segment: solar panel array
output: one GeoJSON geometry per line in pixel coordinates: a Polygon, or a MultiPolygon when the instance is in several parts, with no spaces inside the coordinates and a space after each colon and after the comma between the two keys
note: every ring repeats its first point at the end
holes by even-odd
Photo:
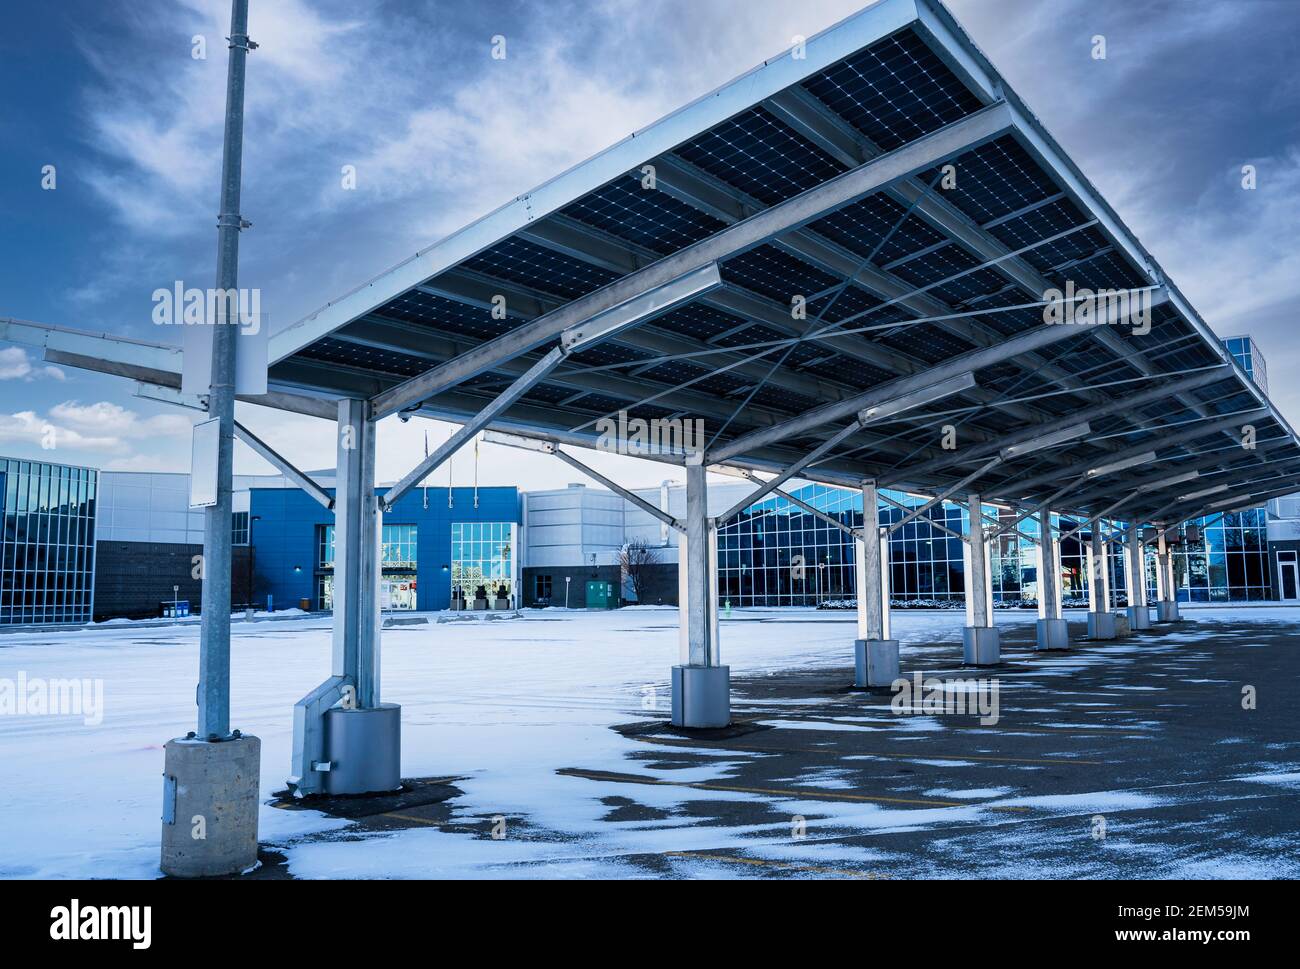
{"type": "MultiPolygon", "coordinates": [[[[724,287],[571,357],[506,413],[508,420],[541,430],[572,431],[622,409],[631,417],[701,417],[708,435],[724,442],[1042,325],[1040,308],[1015,308],[1044,298],[1024,281],[1028,274],[1061,288],[1117,289],[1150,285],[1146,277],[1027,146],[1008,133],[953,158],[957,184],[946,188],[938,168],[826,214],[800,229],[721,261],[724,287]],[[951,230],[954,223],[1020,256],[991,266],[951,230]],[[850,332],[837,338],[787,342],[832,324],[850,332]],[[912,204],[919,190],[928,205],[912,204]],[[791,311],[803,299],[805,316],[791,311]]],[[[985,102],[947,65],[930,36],[909,26],[651,159],[658,180],[646,188],[642,169],[631,170],[321,338],[273,367],[270,379],[279,386],[369,396],[693,244],[748,216],[823,184],[853,167],[840,145],[786,121],[791,100],[849,139],[864,159],[902,147],[980,110],[985,102]],[[505,297],[505,316],[492,312],[497,294],[505,297]]],[[[1155,308],[1149,335],[1113,327],[1105,337],[1080,336],[981,370],[977,389],[860,432],[810,470],[836,476],[875,476],[938,489],[977,466],[939,445],[943,425],[955,426],[962,444],[987,442],[1151,387],[1169,375],[1215,366],[1220,356],[1168,305],[1155,308]],[[908,469],[924,462],[929,470],[913,479],[908,469]]],[[[1220,453],[1224,481],[1240,477],[1271,452],[1230,449],[1237,432],[1223,431],[1180,443],[1165,443],[1171,433],[1258,406],[1235,373],[1210,385],[1093,421],[1093,435],[991,471],[979,487],[987,496],[1021,500],[1052,491],[1051,476],[1084,461],[1100,463],[1141,443],[1158,450],[1163,468],[1200,459],[1203,476],[1215,472],[1203,455],[1220,453]]],[[[472,415],[528,366],[534,352],[429,401],[432,412],[472,415]]],[[[753,464],[787,465],[824,441],[841,423],[771,445],[752,455],[753,464]]],[[[1278,439],[1300,469],[1300,454],[1285,427],[1257,420],[1259,440],[1278,439]]]]}

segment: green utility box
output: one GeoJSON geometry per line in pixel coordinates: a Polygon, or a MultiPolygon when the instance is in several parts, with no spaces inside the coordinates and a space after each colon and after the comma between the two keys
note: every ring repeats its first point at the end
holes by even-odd
{"type": "Polygon", "coordinates": [[[606,610],[618,608],[619,602],[614,583],[608,581],[593,580],[586,582],[586,609],[606,610]]]}

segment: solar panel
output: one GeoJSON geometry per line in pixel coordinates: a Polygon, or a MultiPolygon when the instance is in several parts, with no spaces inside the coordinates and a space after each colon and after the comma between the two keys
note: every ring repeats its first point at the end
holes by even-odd
{"type": "Polygon", "coordinates": [[[842,173],[844,168],[825,153],[801,140],[787,127],[762,108],[754,108],[679,148],[676,154],[689,163],[767,205],[781,202],[842,173]]]}
{"type": "MultiPolygon", "coordinates": [[[[524,414],[538,431],[563,431],[620,407],[647,414],[706,413],[730,442],[1021,334],[1040,331],[1042,284],[1112,290],[1150,285],[1153,261],[1023,110],[1011,129],[949,153],[957,184],[926,189],[945,169],[928,163],[846,203],[812,212],[789,231],[743,246],[719,259],[724,286],[578,351],[506,414],[524,414]],[[829,340],[806,337],[836,323],[853,332],[829,340]]],[[[510,340],[532,321],[606,289],[661,259],[685,255],[755,215],[829,185],[851,170],[977,119],[982,108],[1015,97],[943,11],[906,23],[918,8],[887,0],[808,42],[806,62],[782,56],[516,201],[308,318],[282,338],[271,382],[327,394],[401,385],[457,349],[510,340]],[[642,163],[657,165],[657,184],[643,183],[642,163]],[[493,295],[505,295],[505,315],[492,313],[493,295]]],[[[1223,355],[1179,296],[1153,312],[1151,334],[1114,326],[982,367],[972,390],[862,432],[817,468],[825,480],[848,480],[924,460],[935,466],[924,482],[939,488],[969,468],[939,466],[928,413],[956,413],[967,441],[986,441],[1138,392],[1153,378],[1222,364],[1223,355]]],[[[989,474],[986,493],[1141,440],[1161,442],[1172,425],[1257,407],[1255,395],[1234,372],[1172,399],[1098,418],[1093,439],[989,474]]],[[[431,413],[469,414],[537,359],[541,351],[521,338],[514,359],[426,400],[431,413]]],[[[788,464],[838,427],[830,425],[757,449],[753,466],[788,464]]],[[[1170,444],[1166,453],[1194,456],[1225,444],[1226,435],[1170,444]]],[[[1274,410],[1259,424],[1289,437],[1290,430],[1274,410]]]]}
{"type": "Polygon", "coordinates": [[[570,299],[588,294],[608,284],[618,278],[616,273],[576,258],[519,238],[510,238],[464,262],[464,268],[490,278],[515,283],[536,291],[570,299]]]}
{"type": "Polygon", "coordinates": [[[810,228],[863,259],[876,252],[873,264],[883,265],[910,255],[947,240],[945,236],[916,215],[909,215],[904,205],[889,195],[870,196],[815,221],[810,228]]]}
{"type": "Polygon", "coordinates": [[[804,82],[803,87],[886,152],[940,128],[980,108],[979,99],[962,84],[914,31],[907,30],[885,39],[804,82]]]}
{"type": "Polygon", "coordinates": [[[725,226],[723,222],[664,193],[657,193],[642,187],[642,179],[638,173],[626,176],[577,201],[562,211],[563,215],[649,250],[662,254],[676,251],[713,234],[725,226]]]}

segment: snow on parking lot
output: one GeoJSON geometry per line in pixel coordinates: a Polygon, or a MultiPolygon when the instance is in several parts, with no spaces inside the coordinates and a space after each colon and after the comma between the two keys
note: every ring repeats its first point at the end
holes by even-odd
{"type": "MultiPolygon", "coordinates": [[[[608,727],[668,708],[667,675],[679,652],[676,610],[635,607],[614,612],[531,611],[511,621],[436,623],[393,627],[383,633],[383,699],[403,705],[403,771],[406,776],[458,776],[465,795],[454,802],[458,817],[515,816],[569,839],[571,844],[512,842],[508,848],[433,829],[400,832],[359,842],[321,841],[298,845],[300,836],[348,826],[318,814],[262,808],[261,839],[288,847],[291,871],[306,876],[469,874],[544,856],[579,873],[618,874],[620,853],[690,848],[688,830],[680,826],[610,824],[597,793],[586,794],[554,771],[565,766],[618,770],[633,743],[608,727]]],[[[78,716],[0,716],[0,877],[156,877],[164,741],[194,728],[198,628],[189,624],[142,628],[118,625],[82,630],[0,636],[0,680],[68,678],[103,682],[102,723],[78,716]]],[[[293,703],[329,674],[330,622],[320,617],[233,625],[232,725],[262,738],[262,797],[283,788],[290,760],[293,703]]],[[[854,615],[803,610],[743,610],[723,625],[723,657],[735,675],[851,665],[854,615]]],[[[904,667],[909,643],[959,642],[963,612],[894,612],[894,632],[904,643],[904,667]]],[[[689,788],[640,787],[635,797],[677,803],[704,795],[689,788]]],[[[928,812],[880,811],[880,824],[925,823],[928,812]]],[[[1033,622],[1033,611],[999,613],[999,625],[1033,622]]]]}

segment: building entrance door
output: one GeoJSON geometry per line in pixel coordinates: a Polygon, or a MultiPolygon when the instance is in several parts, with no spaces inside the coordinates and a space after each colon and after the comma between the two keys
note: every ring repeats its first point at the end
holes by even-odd
{"type": "Polygon", "coordinates": [[[1297,562],[1297,553],[1293,551],[1279,551],[1277,555],[1278,573],[1279,578],[1278,585],[1280,598],[1284,601],[1300,601],[1300,566],[1297,562]]]}

